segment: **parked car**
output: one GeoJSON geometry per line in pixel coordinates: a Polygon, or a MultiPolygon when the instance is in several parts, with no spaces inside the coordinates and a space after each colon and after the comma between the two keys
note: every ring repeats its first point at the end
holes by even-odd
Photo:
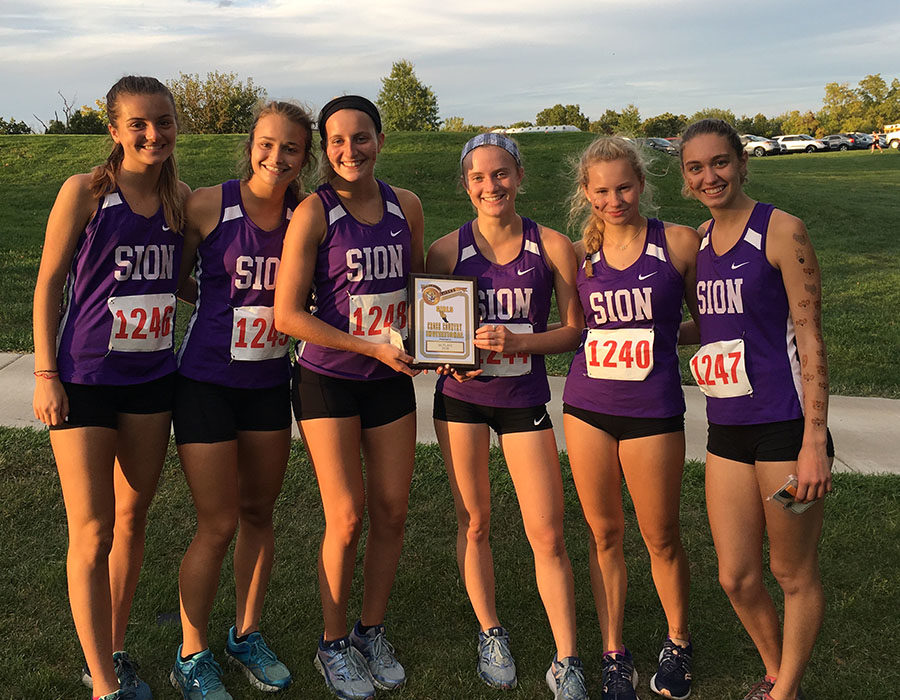
{"type": "Polygon", "coordinates": [[[867,133],[859,132],[850,132],[844,135],[856,138],[858,143],[858,148],[865,149],[870,148],[873,142],[873,138],[871,134],[867,133]]]}
{"type": "Polygon", "coordinates": [[[781,151],[781,147],[776,141],[766,138],[751,134],[745,134],[740,137],[746,153],[759,157],[763,157],[767,155],[778,155],[781,151]]]}
{"type": "Polygon", "coordinates": [[[677,147],[665,138],[657,137],[647,137],[645,138],[639,138],[635,139],[635,143],[640,147],[647,148],[664,152],[670,155],[678,155],[679,152],[677,147]]]}
{"type": "Polygon", "coordinates": [[[780,145],[783,152],[805,152],[809,153],[828,150],[828,146],[822,141],[814,138],[808,134],[795,134],[791,135],[781,135],[774,137],[780,145]]]}
{"type": "Polygon", "coordinates": [[[855,135],[845,134],[834,134],[826,136],[821,139],[828,146],[829,150],[834,150],[847,151],[854,148],[860,148],[860,141],[855,135]]]}

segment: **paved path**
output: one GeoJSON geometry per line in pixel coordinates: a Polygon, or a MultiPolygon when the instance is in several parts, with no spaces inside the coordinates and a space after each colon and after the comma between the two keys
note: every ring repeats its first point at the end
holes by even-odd
{"type": "MultiPolygon", "coordinates": [[[[865,473],[900,473],[900,400],[831,396],[829,422],[836,448],[835,470],[865,473]]],[[[33,356],[0,352],[0,426],[44,428],[42,424],[34,419],[31,407],[33,384],[33,356]]],[[[686,422],[686,451],[688,459],[705,460],[706,424],[704,398],[696,387],[684,387],[687,405],[686,422]]],[[[418,410],[418,438],[420,442],[435,442],[435,437],[431,415],[433,390],[436,374],[420,374],[415,380],[418,410]]],[[[559,448],[565,450],[565,440],[562,429],[562,396],[564,377],[550,377],[552,399],[548,408],[553,422],[559,448]]]]}

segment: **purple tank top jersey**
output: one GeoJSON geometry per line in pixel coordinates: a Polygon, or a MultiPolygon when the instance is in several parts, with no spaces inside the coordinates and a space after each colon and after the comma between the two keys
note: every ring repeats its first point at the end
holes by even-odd
{"type": "MultiPolygon", "coordinates": [[[[322,184],[316,192],[323,205],[327,222],[327,232],[318,250],[313,282],[313,315],[340,330],[373,342],[389,342],[391,327],[405,338],[407,333],[407,283],[411,265],[411,232],[395,193],[385,182],[378,181],[384,207],[381,220],[373,225],[362,224],[351,216],[330,184],[322,184]]],[[[304,342],[298,345],[297,362],[318,373],[339,378],[370,380],[393,377],[399,373],[372,357],[304,342]]]]}
{"type": "MultiPolygon", "coordinates": [[[[500,324],[508,326],[512,331],[540,333],[546,330],[554,279],[553,273],[545,260],[538,224],[522,216],[523,238],[520,253],[514,260],[502,265],[493,263],[481,254],[475,240],[471,221],[460,227],[458,237],[458,256],[453,275],[478,277],[479,316],[481,324],[500,324]]],[[[543,355],[505,355],[493,352],[478,351],[483,375],[463,384],[445,375],[438,381],[437,390],[450,397],[476,404],[495,407],[530,407],[546,403],[550,397],[543,355]]]]}
{"type": "Polygon", "coordinates": [[[577,273],[577,289],[585,316],[586,328],[583,340],[574,357],[566,380],[563,401],[578,408],[611,415],[645,418],[666,418],[683,414],[685,410],[677,352],[677,335],[682,316],[684,280],[669,260],[664,223],[656,219],[648,219],[646,240],[643,251],[635,263],[622,271],[608,265],[601,250],[591,256],[593,276],[587,277],[584,262],[577,273]]]}
{"type": "Polygon", "coordinates": [[[119,189],[101,197],[96,213],[78,239],[67,280],[66,307],[60,322],[57,344],[58,366],[61,380],[81,384],[131,385],[153,380],[175,371],[175,358],[173,353],[175,297],[183,240],[181,235],[169,229],[161,208],[149,218],[133,212],[119,189]]]}
{"type": "MultiPolygon", "coordinates": [[[[707,414],[709,422],[727,425],[760,424],[802,418],[802,390],[800,382],[800,369],[793,324],[781,273],[768,262],[765,251],[769,222],[774,206],[757,202],[742,235],[731,249],[720,256],[714,252],[711,237],[715,222],[711,222],[702,241],[697,261],[697,291],[701,345],[733,340],[743,340],[746,374],[752,391],[743,395],[724,398],[707,397],[707,414]]],[[[706,378],[716,381],[714,372],[706,378]]]]}
{"type": "Polygon", "coordinates": [[[272,231],[263,231],[249,217],[243,207],[239,179],[222,183],[222,204],[218,226],[199,244],[197,267],[198,298],[178,355],[178,372],[194,380],[237,388],[273,387],[290,380],[289,338],[275,330],[273,313],[275,281],[280,263],[284,235],[297,200],[290,191],[286,193],[281,224],[272,231]]]}

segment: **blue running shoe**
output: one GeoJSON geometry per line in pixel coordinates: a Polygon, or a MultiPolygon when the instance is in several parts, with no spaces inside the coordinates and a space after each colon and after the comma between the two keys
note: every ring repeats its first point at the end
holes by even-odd
{"type": "Polygon", "coordinates": [[[499,689],[511,689],[517,686],[516,667],[509,646],[509,635],[503,627],[493,627],[485,632],[479,631],[478,636],[478,660],[477,669],[479,677],[489,686],[499,689]]]}
{"type": "Polygon", "coordinates": [[[320,643],[313,661],[315,667],[323,676],[328,687],[332,693],[342,700],[367,700],[375,697],[375,687],[365,659],[360,652],[352,644],[348,636],[328,643],[329,647],[324,649],[320,643]]]}
{"type": "Polygon", "coordinates": [[[624,654],[614,653],[604,653],[602,664],[602,700],[639,700],[635,690],[638,680],[631,654],[626,648],[624,654]]]}
{"type": "Polygon", "coordinates": [[[285,689],[291,684],[292,678],[290,672],[284,664],[278,660],[275,654],[268,646],[259,632],[252,632],[244,642],[236,642],[236,627],[232,626],[229,630],[225,649],[228,661],[241,670],[253,686],[265,692],[275,692],[285,689]]]}
{"type": "MultiPolygon", "coordinates": [[[[121,651],[113,654],[114,669],[120,685],[120,689],[129,690],[133,693],[135,700],[152,700],[152,694],[147,683],[140,679],[137,674],[138,664],[130,658],[127,652],[121,651]]],[[[82,671],[82,682],[87,688],[93,689],[92,676],[85,662],[82,671]]]]}
{"type": "Polygon", "coordinates": [[[174,688],[180,691],[184,700],[233,700],[232,696],[227,692],[221,680],[222,674],[221,667],[214,659],[210,650],[206,649],[196,654],[189,661],[181,661],[181,654],[182,648],[180,644],[174,665],[170,675],[170,681],[174,688]]]}
{"type": "Polygon", "coordinates": [[[586,687],[582,662],[578,657],[566,657],[560,661],[554,658],[546,674],[546,681],[554,695],[554,700],[590,700],[586,687]]]}
{"type": "Polygon", "coordinates": [[[365,634],[359,633],[359,621],[350,633],[350,640],[352,644],[362,655],[366,661],[376,688],[384,690],[392,690],[404,685],[406,678],[405,670],[396,658],[394,649],[385,636],[385,628],[383,624],[370,627],[365,634]]]}
{"type": "Polygon", "coordinates": [[[650,680],[650,689],[658,695],[677,700],[686,700],[691,692],[691,682],[692,646],[690,642],[687,647],[681,647],[669,638],[666,638],[659,656],[658,669],[650,680]]]}

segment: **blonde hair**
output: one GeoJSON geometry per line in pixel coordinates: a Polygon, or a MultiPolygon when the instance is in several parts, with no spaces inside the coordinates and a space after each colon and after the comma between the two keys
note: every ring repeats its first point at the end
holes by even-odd
{"type": "Polygon", "coordinates": [[[246,181],[252,177],[251,153],[255,136],[255,130],[259,122],[263,117],[274,114],[282,117],[300,126],[306,138],[303,164],[297,176],[289,185],[289,189],[299,202],[303,185],[303,174],[310,166],[315,164],[315,157],[312,152],[313,128],[312,130],[313,119],[311,113],[301,105],[290,102],[280,101],[271,101],[258,108],[250,127],[248,136],[242,148],[239,170],[242,179],[246,181]]]}
{"type": "MultiPolygon", "coordinates": [[[[157,185],[157,192],[160,198],[167,226],[173,231],[182,232],[184,224],[184,197],[179,185],[179,180],[174,153],[164,161],[157,185]]],[[[124,76],[112,86],[106,96],[106,105],[109,123],[116,127],[119,116],[118,98],[122,95],[163,95],[170,101],[177,126],[177,112],[174,99],[168,88],[155,78],[142,76],[124,76]]],[[[124,148],[116,142],[106,161],[92,169],[89,188],[92,195],[98,198],[115,190],[117,186],[117,175],[124,158],[124,148]]]]}
{"type": "Polygon", "coordinates": [[[602,248],[605,222],[595,214],[586,193],[589,177],[589,170],[595,163],[626,160],[645,187],[641,200],[642,207],[652,207],[652,188],[647,181],[648,170],[646,162],[640,151],[631,141],[618,136],[596,138],[584,151],[573,165],[575,186],[569,199],[568,226],[572,229],[580,229],[585,255],[585,272],[589,278],[593,275],[591,256],[602,248]]]}

